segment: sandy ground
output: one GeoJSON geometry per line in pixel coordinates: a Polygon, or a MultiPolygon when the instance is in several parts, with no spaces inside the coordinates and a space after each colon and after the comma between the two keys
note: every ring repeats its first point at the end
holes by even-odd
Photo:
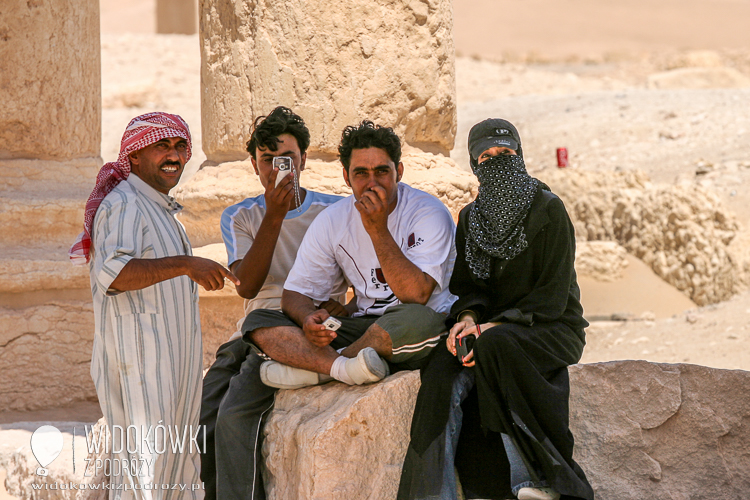
{"type": "MultiPolygon", "coordinates": [[[[452,157],[463,168],[467,168],[466,137],[471,124],[490,116],[506,117],[519,126],[530,171],[554,168],[555,147],[569,147],[572,167],[606,172],[639,168],[659,183],[697,183],[716,192],[738,218],[743,228],[742,241],[750,241],[750,193],[745,187],[750,184],[750,62],[750,0],[623,0],[615,3],[596,0],[531,0],[521,3],[504,0],[454,0],[457,60],[458,134],[452,157]],[[682,68],[703,68],[701,78],[685,77],[659,87],[652,75],[682,68]]],[[[655,276],[646,265],[632,257],[622,279],[605,284],[583,276],[580,281],[587,317],[599,320],[616,315],[629,321],[593,321],[587,332],[588,342],[582,362],[628,359],[692,363],[721,368],[750,370],[750,293],[745,292],[723,303],[697,309],[686,296],[655,276]]],[[[101,0],[103,112],[102,156],[106,162],[116,158],[121,132],[132,116],[158,108],[182,114],[190,124],[195,140],[194,155],[184,180],[204,161],[200,146],[200,56],[197,36],[155,35],[154,0],[133,0],[125,4],[116,0],[101,0]]],[[[95,421],[100,415],[97,403],[83,403],[70,408],[21,414],[0,413],[0,424],[22,421],[95,421]]],[[[0,500],[6,496],[0,475],[0,500]]]]}

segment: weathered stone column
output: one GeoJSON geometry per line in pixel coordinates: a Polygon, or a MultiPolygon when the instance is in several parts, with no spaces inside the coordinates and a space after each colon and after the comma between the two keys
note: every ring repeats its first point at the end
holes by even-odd
{"type": "Polygon", "coordinates": [[[308,121],[312,136],[311,153],[334,155],[344,127],[366,119],[393,127],[408,144],[430,152],[447,154],[453,146],[456,127],[454,52],[452,33],[453,16],[451,0],[377,0],[365,2],[332,2],[325,0],[297,0],[286,2],[257,2],[245,0],[202,0],[199,7],[202,60],[202,115],[203,147],[209,162],[218,163],[246,158],[245,145],[252,118],[267,113],[279,104],[291,107],[308,121]]]}
{"type": "Polygon", "coordinates": [[[82,227],[83,207],[100,165],[101,117],[99,16],[99,0],[31,0],[22,2],[4,2],[0,19],[0,182],[0,367],[0,408],[17,410],[61,406],[72,401],[95,397],[89,372],[93,324],[87,268],[72,268],[67,257],[67,249],[82,227]]]}

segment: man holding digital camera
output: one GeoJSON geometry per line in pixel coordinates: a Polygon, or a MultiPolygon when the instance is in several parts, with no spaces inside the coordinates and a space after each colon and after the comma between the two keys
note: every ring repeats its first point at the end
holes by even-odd
{"type": "MultiPolygon", "coordinates": [[[[247,148],[253,167],[265,189],[265,193],[226,208],[221,219],[221,229],[228,255],[229,268],[242,278],[236,292],[245,299],[245,315],[256,309],[280,310],[283,284],[294,262],[300,244],[310,224],[322,210],[343,198],[300,188],[299,177],[305,166],[310,134],[302,118],[287,108],[278,106],[268,116],[256,118],[247,148]]],[[[263,360],[251,352],[238,330],[217,352],[215,361],[204,377],[200,424],[204,425],[206,448],[201,455],[201,478],[205,484],[206,500],[217,499],[217,469],[214,437],[217,418],[223,414],[223,408],[236,406],[236,399],[251,393],[259,409],[272,406],[275,389],[263,385],[258,378],[245,375],[256,373],[263,360]]],[[[335,298],[320,304],[332,314],[345,314],[344,306],[335,299],[344,300],[345,287],[330,294],[335,298]]],[[[261,426],[261,410],[244,420],[249,432],[254,435],[261,426]]],[[[249,464],[249,480],[263,484],[253,462],[249,464]]],[[[228,480],[219,465],[219,477],[228,480]]]]}

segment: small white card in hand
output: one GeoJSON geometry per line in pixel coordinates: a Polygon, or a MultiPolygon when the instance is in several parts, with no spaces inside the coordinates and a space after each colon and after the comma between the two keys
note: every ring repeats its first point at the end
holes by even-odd
{"type": "Polygon", "coordinates": [[[332,331],[336,331],[342,324],[340,321],[333,317],[329,317],[322,323],[326,328],[328,330],[332,331]]]}

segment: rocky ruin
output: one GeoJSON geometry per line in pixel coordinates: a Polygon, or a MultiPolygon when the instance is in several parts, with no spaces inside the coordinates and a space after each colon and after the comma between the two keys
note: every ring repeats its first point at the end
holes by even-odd
{"type": "Polygon", "coordinates": [[[590,277],[600,281],[615,281],[621,278],[624,270],[629,264],[627,257],[627,252],[624,247],[613,241],[576,241],[576,252],[575,267],[578,274],[590,277]]]}
{"type": "Polygon", "coordinates": [[[730,247],[739,230],[739,225],[734,215],[725,208],[716,195],[698,185],[683,185],[671,186],[651,183],[647,175],[637,171],[603,173],[571,169],[545,169],[537,174],[563,199],[576,228],[577,237],[585,241],[614,241],[650,266],[658,276],[685,293],[698,305],[712,304],[725,300],[745,288],[748,279],[744,263],[733,257],[730,247]]]}

